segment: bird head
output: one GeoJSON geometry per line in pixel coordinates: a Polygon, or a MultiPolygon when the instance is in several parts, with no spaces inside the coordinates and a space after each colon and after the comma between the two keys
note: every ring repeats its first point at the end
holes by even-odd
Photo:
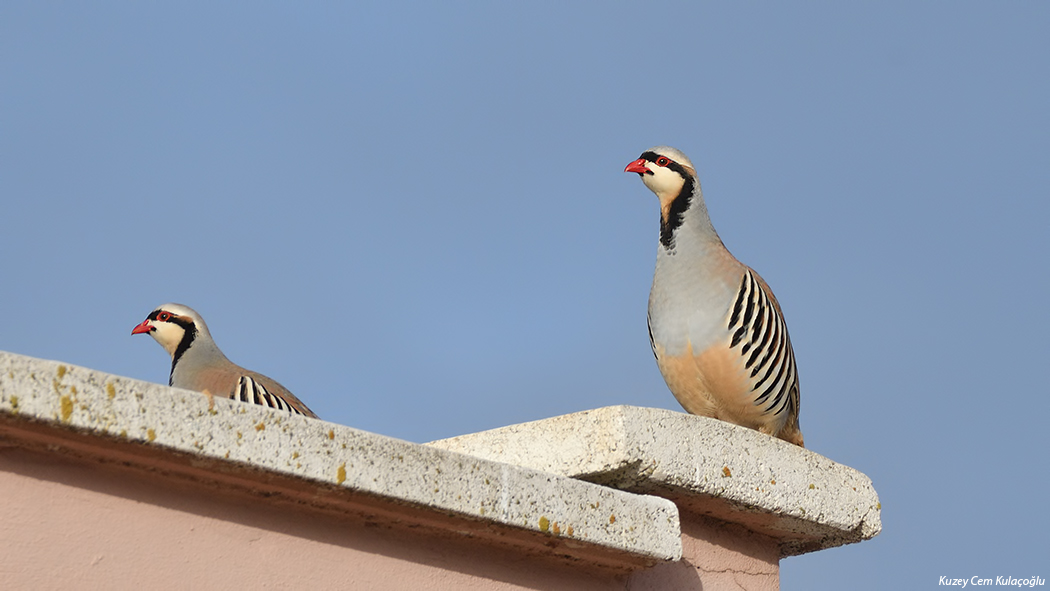
{"type": "Polygon", "coordinates": [[[149,334],[173,357],[180,346],[187,347],[194,337],[199,333],[207,333],[207,328],[199,314],[190,308],[179,304],[169,303],[158,307],[149,314],[146,319],[132,329],[132,334],[149,334]]]}
{"type": "Polygon", "coordinates": [[[625,172],[633,172],[638,174],[646,186],[658,196],[661,202],[665,204],[675,199],[680,193],[687,179],[695,177],[696,173],[692,164],[684,154],[675,148],[664,146],[658,146],[643,152],[639,158],[626,166],[625,172]]]}

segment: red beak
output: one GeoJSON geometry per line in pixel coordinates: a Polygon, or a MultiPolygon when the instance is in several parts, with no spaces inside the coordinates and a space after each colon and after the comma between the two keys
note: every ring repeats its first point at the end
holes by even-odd
{"type": "Polygon", "coordinates": [[[132,335],[136,334],[149,333],[152,329],[149,318],[141,323],[134,327],[131,333],[132,335]]]}
{"type": "Polygon", "coordinates": [[[649,169],[645,166],[647,161],[643,158],[639,158],[639,159],[632,162],[625,167],[624,172],[632,172],[640,174],[645,174],[650,173],[649,169]]]}

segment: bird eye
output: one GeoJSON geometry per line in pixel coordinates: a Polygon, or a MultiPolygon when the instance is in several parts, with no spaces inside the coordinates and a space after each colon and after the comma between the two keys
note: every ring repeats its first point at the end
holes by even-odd
{"type": "Polygon", "coordinates": [[[662,157],[657,157],[656,163],[658,166],[665,167],[671,162],[669,158],[660,156],[662,157]]]}
{"type": "Polygon", "coordinates": [[[162,312],[158,315],[157,319],[162,322],[166,322],[170,319],[171,315],[170,313],[166,312],[162,312]]]}

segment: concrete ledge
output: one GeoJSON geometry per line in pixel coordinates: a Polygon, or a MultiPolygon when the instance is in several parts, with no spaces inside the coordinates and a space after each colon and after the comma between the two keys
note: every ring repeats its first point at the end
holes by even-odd
{"type": "Polygon", "coordinates": [[[0,444],[72,455],[172,477],[239,488],[264,497],[344,512],[367,512],[370,517],[417,528],[435,524],[434,529],[523,548],[535,553],[626,571],[681,558],[682,546],[678,510],[672,502],[658,497],[633,494],[526,467],[412,443],[278,411],[107,374],[67,364],[0,352],[0,444]]]}
{"type": "Polygon", "coordinates": [[[813,452],[745,428],[712,419],[659,409],[618,406],[593,410],[432,442],[430,446],[581,479],[634,492],[659,495],[675,501],[681,511],[705,515],[740,525],[778,540],[781,556],[795,555],[873,538],[881,531],[880,503],[868,476],[813,452]]]}

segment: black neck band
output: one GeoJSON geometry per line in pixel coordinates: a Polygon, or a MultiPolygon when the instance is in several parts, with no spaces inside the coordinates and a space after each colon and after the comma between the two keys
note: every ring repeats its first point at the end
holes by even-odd
{"type": "MultiPolygon", "coordinates": [[[[673,249],[675,233],[684,221],[684,215],[692,203],[695,184],[693,177],[683,170],[675,170],[683,177],[684,181],[681,191],[671,202],[666,218],[661,215],[660,242],[667,250],[673,249]]],[[[673,166],[677,166],[676,162],[673,166]]]]}
{"type": "Polygon", "coordinates": [[[184,329],[184,335],[173,354],[171,370],[169,377],[169,385],[173,385],[173,379],[175,368],[182,356],[190,347],[197,335],[197,328],[193,322],[179,318],[174,318],[168,321],[178,325],[184,329]]]}

